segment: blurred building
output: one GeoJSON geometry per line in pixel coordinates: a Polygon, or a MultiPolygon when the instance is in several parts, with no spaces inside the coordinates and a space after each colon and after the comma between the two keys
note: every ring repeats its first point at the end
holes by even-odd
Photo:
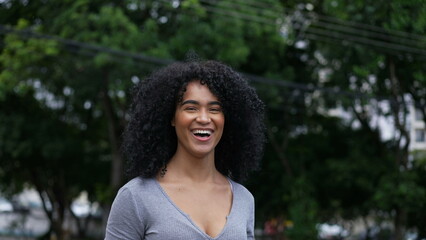
{"type": "MultiPolygon", "coordinates": [[[[426,121],[423,117],[422,110],[415,108],[413,104],[410,104],[406,120],[406,128],[410,134],[410,140],[409,149],[411,156],[412,161],[417,158],[426,158],[426,121]]],[[[380,129],[381,136],[383,140],[389,140],[394,138],[397,131],[395,127],[393,116],[381,114],[378,114],[379,110],[382,112],[390,112],[390,104],[386,101],[381,101],[366,107],[367,112],[371,114],[371,119],[370,123],[372,127],[380,129]]],[[[337,107],[332,109],[325,109],[323,113],[325,115],[338,117],[343,119],[344,121],[352,123],[352,127],[356,128],[360,127],[358,121],[352,121],[356,118],[351,112],[341,107],[337,107]]],[[[407,96],[408,102],[412,102],[411,98],[407,96]]]]}
{"type": "Polygon", "coordinates": [[[414,158],[419,157],[426,157],[426,125],[423,116],[422,112],[418,109],[411,105],[410,107],[409,122],[410,138],[411,140],[409,148],[410,152],[412,153],[414,158]]]}

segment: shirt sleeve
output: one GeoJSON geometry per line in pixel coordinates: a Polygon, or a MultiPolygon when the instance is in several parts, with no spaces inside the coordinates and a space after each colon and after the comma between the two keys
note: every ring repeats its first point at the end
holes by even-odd
{"type": "Polygon", "coordinates": [[[140,209],[136,205],[134,198],[130,190],[126,188],[122,188],[118,193],[112,205],[110,215],[109,214],[106,230],[105,240],[140,240],[144,239],[144,231],[145,227],[143,222],[139,213],[140,209]]]}
{"type": "Polygon", "coordinates": [[[254,200],[252,196],[251,201],[251,209],[249,214],[250,214],[248,219],[247,226],[247,239],[250,240],[254,240],[254,223],[255,215],[254,200]]]}

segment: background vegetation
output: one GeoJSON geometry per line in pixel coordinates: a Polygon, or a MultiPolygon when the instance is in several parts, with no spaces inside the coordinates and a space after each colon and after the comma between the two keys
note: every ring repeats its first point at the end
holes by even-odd
{"type": "MultiPolygon", "coordinates": [[[[282,239],[317,239],[316,224],[323,222],[349,224],[363,219],[367,231],[380,228],[380,222],[391,222],[393,226],[389,234],[395,240],[404,239],[406,230],[413,229],[418,232],[418,239],[426,238],[426,160],[421,154],[410,152],[409,145],[412,141],[407,124],[410,106],[418,107],[426,120],[426,4],[421,0],[360,1],[328,0],[295,1],[213,0],[91,0],[6,0],[0,2],[0,185],[2,192],[11,194],[19,192],[28,184],[39,192],[51,224],[51,231],[60,239],[67,238],[63,225],[72,200],[83,190],[88,192],[90,200],[100,202],[104,210],[104,220],[117,189],[126,181],[123,172],[124,161],[119,152],[121,132],[126,123],[126,110],[129,99],[129,88],[153,70],[171,62],[185,59],[188,53],[195,52],[202,58],[221,60],[245,74],[267,105],[268,142],[261,171],[254,174],[246,184],[256,198],[256,227],[262,229],[265,223],[272,223],[282,239]],[[393,127],[392,134],[385,138],[378,117],[387,118],[393,127]]],[[[84,219],[74,216],[79,228],[73,236],[83,238],[91,231],[84,219]]]]}

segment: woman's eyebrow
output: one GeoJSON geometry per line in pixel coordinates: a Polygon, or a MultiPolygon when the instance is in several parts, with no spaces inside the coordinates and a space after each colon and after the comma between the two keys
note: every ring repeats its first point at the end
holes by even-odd
{"type": "MultiPolygon", "coordinates": [[[[201,105],[200,104],[198,101],[194,100],[186,100],[182,102],[181,105],[181,106],[187,104],[201,105]]],[[[222,106],[222,103],[218,101],[212,101],[207,103],[209,104],[207,105],[217,105],[222,106]]]]}
{"type": "Polygon", "coordinates": [[[222,106],[222,103],[218,101],[212,101],[207,104],[209,105],[217,105],[222,106]]]}
{"type": "Polygon", "coordinates": [[[187,101],[183,101],[181,104],[181,105],[190,104],[199,105],[199,102],[194,100],[185,100],[187,101]]]}

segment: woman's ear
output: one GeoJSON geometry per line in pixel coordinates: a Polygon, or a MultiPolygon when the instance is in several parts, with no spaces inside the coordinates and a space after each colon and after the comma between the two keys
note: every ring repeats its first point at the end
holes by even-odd
{"type": "Polygon", "coordinates": [[[175,118],[173,116],[173,119],[171,121],[171,126],[175,127],[175,118]]]}

